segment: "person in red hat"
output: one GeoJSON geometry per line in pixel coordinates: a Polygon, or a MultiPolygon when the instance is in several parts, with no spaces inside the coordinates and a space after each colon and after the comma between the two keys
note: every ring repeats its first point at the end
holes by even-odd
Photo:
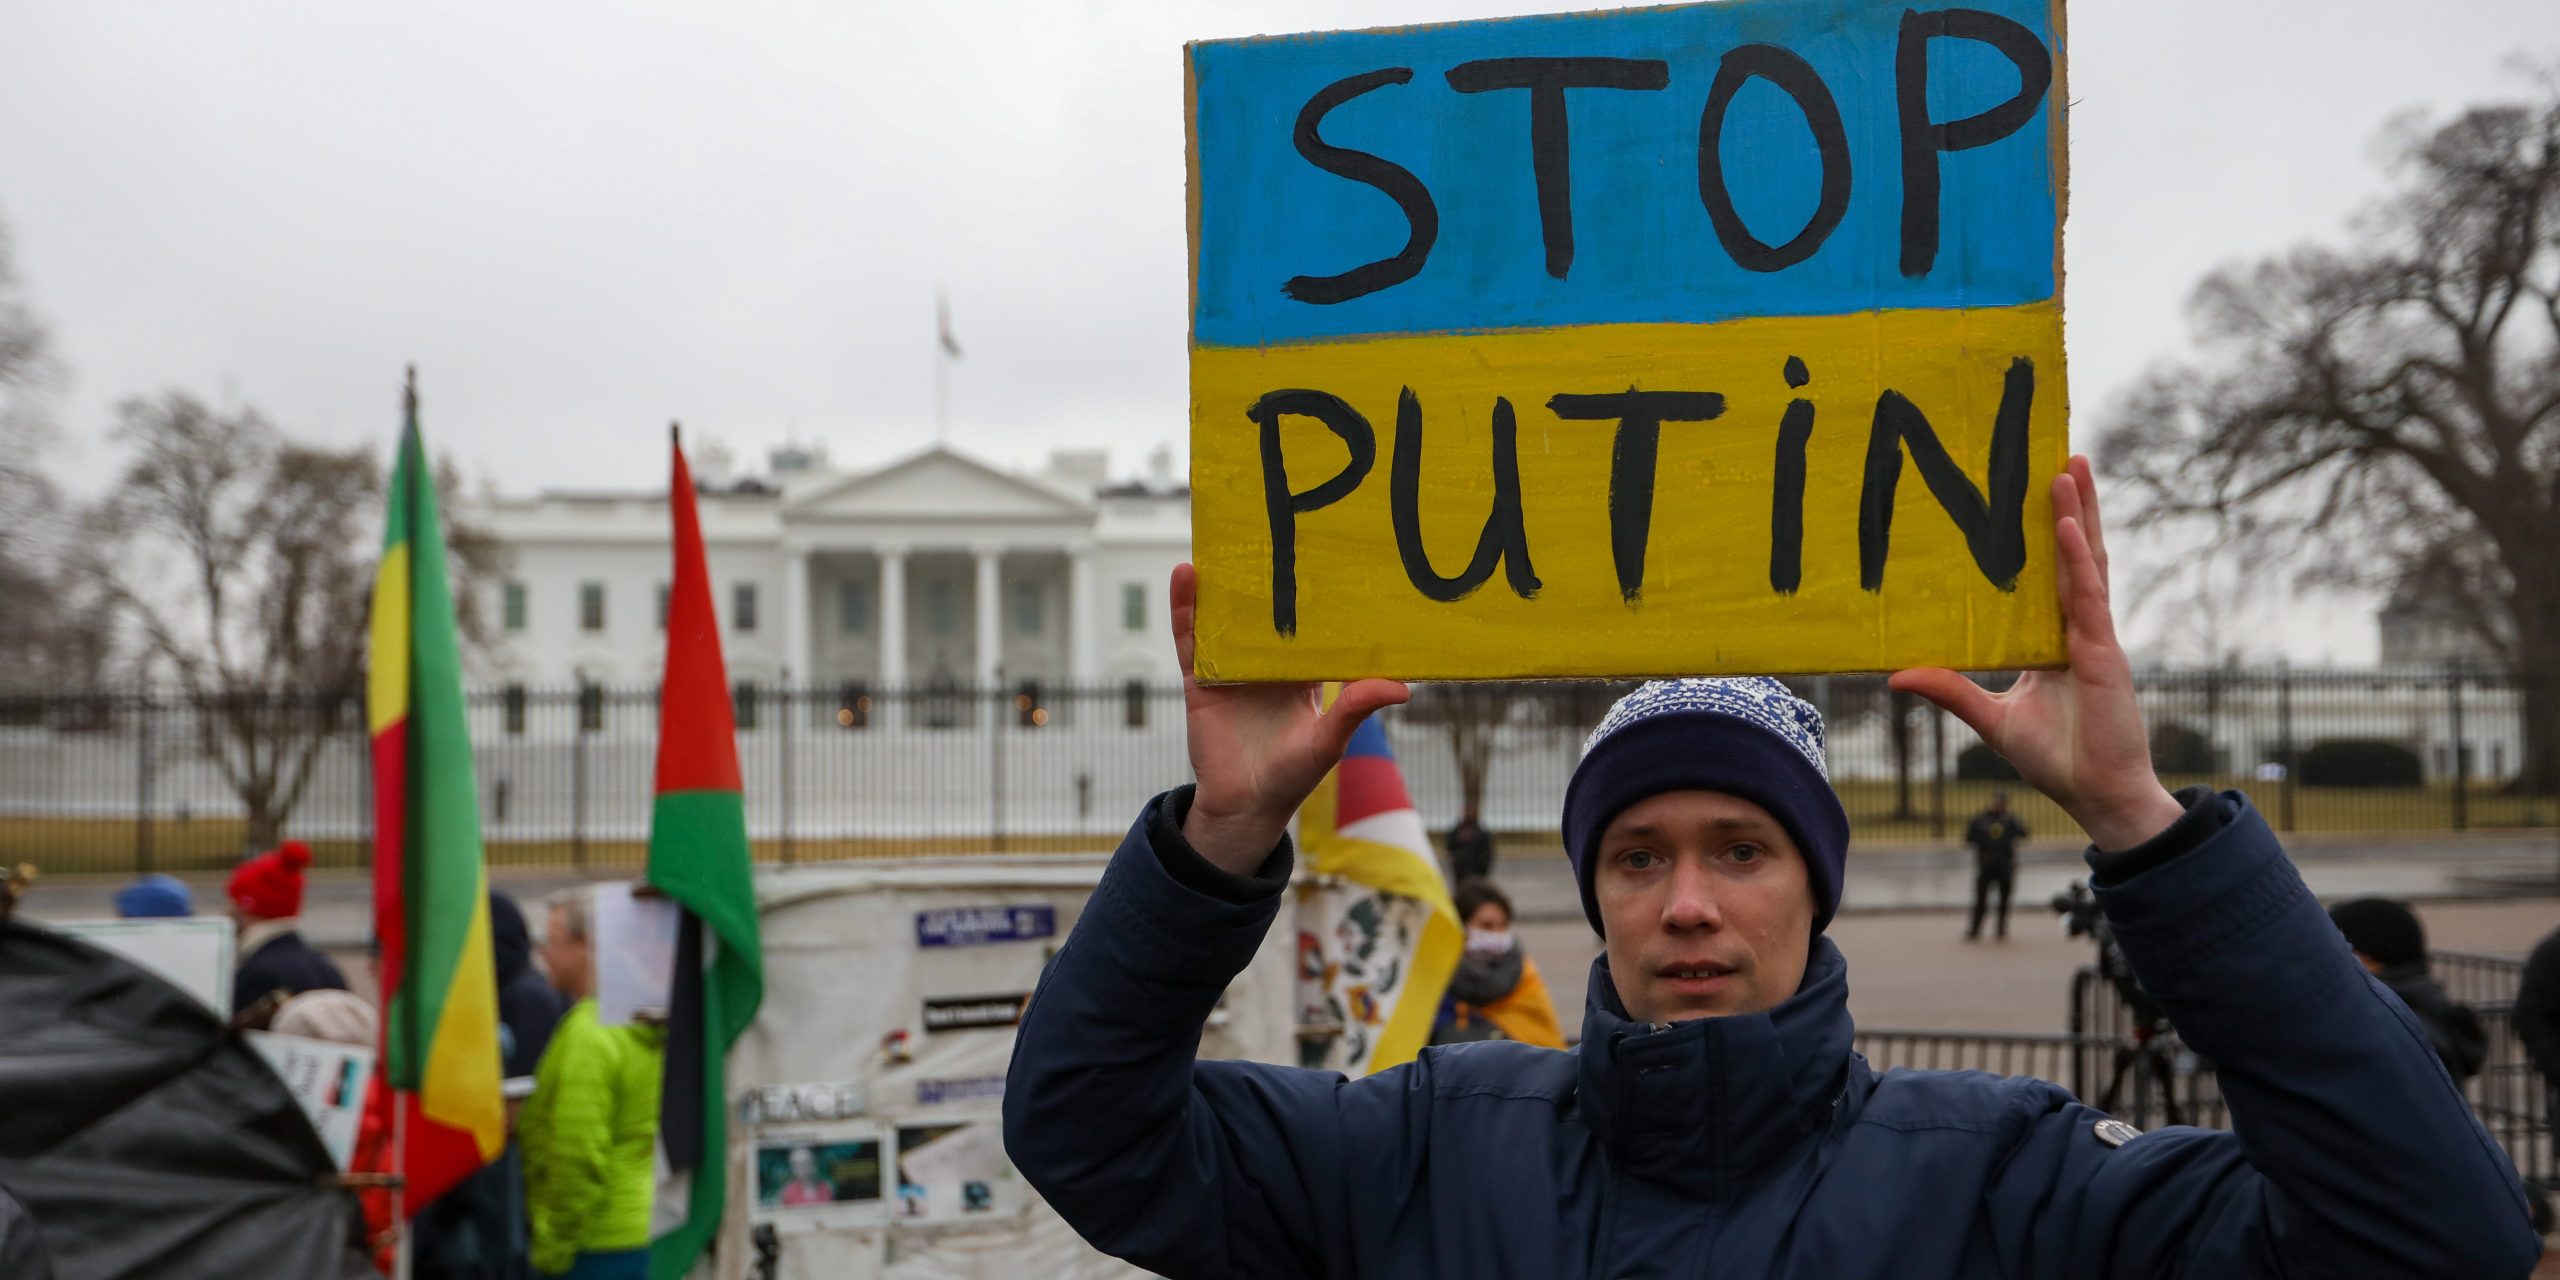
{"type": "Polygon", "coordinates": [[[299,932],[299,916],[311,851],[300,841],[285,841],[277,848],[247,859],[234,871],[225,888],[238,934],[239,963],[232,992],[235,1017],[274,991],[294,996],[310,990],[348,990],[342,971],[322,953],[305,942],[299,932]]]}

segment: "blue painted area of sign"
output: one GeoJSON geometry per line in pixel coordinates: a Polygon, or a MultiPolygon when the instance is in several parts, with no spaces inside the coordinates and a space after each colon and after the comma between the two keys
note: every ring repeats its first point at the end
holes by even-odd
{"type": "Polygon", "coordinates": [[[983,906],[940,908],[919,912],[915,920],[917,946],[921,947],[963,946],[1036,940],[1054,937],[1056,930],[1055,908],[1045,905],[983,906]]]}
{"type": "Polygon", "coordinates": [[[2055,169],[2063,59],[2051,0],[1978,0],[1960,9],[1919,11],[1871,0],[1730,0],[1720,3],[1202,43],[1192,46],[1197,241],[1194,340],[1204,346],[1253,346],[1335,337],[1636,322],[1705,322],[1764,315],[1843,315],[1882,309],[2009,306],[2054,296],[2059,207],[2055,169]],[[1741,71],[1773,56],[1744,54],[1714,142],[1732,216],[1760,243],[1779,246],[1820,225],[1827,168],[1806,99],[1835,104],[1847,172],[1845,205],[1806,257],[1769,269],[1745,268],[1722,240],[1700,176],[1711,91],[1737,48],[1772,45],[1810,69],[1819,87],[1741,71]],[[1922,149],[1937,173],[1935,254],[1924,270],[1909,275],[1905,136],[2000,108],[2044,58],[2052,85],[1998,136],[1922,149]],[[1615,59],[1629,86],[1564,87],[1561,94],[1567,200],[1543,207],[1532,157],[1532,102],[1547,90],[1488,82],[1536,72],[1525,64],[1487,70],[1486,59],[1615,59]],[[1322,91],[1369,74],[1315,120],[1317,144],[1401,168],[1426,196],[1435,227],[1421,246],[1412,188],[1367,159],[1318,164],[1296,136],[1301,114],[1322,91]],[[1411,274],[1345,299],[1307,300],[1291,281],[1339,275],[1424,247],[1411,274]],[[2026,64],[1978,34],[1987,23],[2032,36],[2026,64]],[[1907,26],[1945,13],[1982,15],[1917,38],[1907,26]],[[1572,241],[1559,276],[1553,222],[1568,209],[1572,241]],[[1477,62],[1468,92],[1450,71],[1477,62]],[[1915,77],[1905,46],[1916,46],[1925,75],[1915,77]],[[1926,120],[1913,130],[1909,108],[1925,104],[1926,120]]]}
{"type": "Polygon", "coordinates": [[[999,1075],[948,1079],[925,1079],[917,1081],[916,1098],[919,1105],[934,1105],[961,1101],[999,1099],[1004,1093],[1005,1077],[999,1075]]]}

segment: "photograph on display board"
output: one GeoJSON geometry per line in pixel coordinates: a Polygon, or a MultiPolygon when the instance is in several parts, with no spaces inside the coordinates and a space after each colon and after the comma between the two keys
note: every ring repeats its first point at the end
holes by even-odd
{"type": "Polygon", "coordinates": [[[952,1221],[978,1216],[1002,1216],[1016,1211],[1022,1204],[1021,1184],[1004,1153],[999,1125],[991,1121],[899,1126],[898,1133],[895,1221],[952,1221]]]}
{"type": "Polygon", "coordinates": [[[756,1191],[758,1209],[768,1212],[798,1210],[881,1200],[881,1144],[875,1136],[852,1139],[770,1135],[760,1139],[755,1149],[756,1191]]]}

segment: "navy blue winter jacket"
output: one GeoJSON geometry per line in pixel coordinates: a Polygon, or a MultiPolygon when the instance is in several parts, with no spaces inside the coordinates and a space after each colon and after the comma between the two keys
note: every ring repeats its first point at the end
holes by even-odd
{"type": "Polygon", "coordinates": [[[314,990],[348,990],[343,974],[327,956],[311,946],[296,932],[285,932],[272,937],[242,959],[234,976],[234,1016],[244,1012],[273,991],[295,995],[314,990]]]}
{"type": "Polygon", "coordinates": [[[2408,1010],[2364,972],[2244,797],[2197,792],[2187,817],[2149,846],[2101,861],[2099,897],[2137,971],[2191,1045],[2217,1063],[2235,1131],[2169,1128],[2112,1145],[2101,1115],[2055,1084],[1968,1072],[1872,1071],[1853,1049],[1843,956],[1821,937],[1798,994],[1772,1011],[1653,1027],[1625,1018],[1603,959],[1595,964],[1582,1046],[1567,1053],[1496,1041],[1428,1049],[1416,1062],[1349,1083],[1335,1073],[1194,1057],[1204,1020],[1274,921],[1292,862],[1285,842],[1255,877],[1229,876],[1187,848],[1177,830],[1184,793],[1157,798],[1124,842],[1024,1016],[1004,1099],[1005,1139],[1014,1164],[1098,1248],[1170,1277],[1743,1278],[1858,1280],[2330,1277],[2510,1280],[2529,1273],[2540,1251],[2513,1166],[2478,1124],[2408,1010]]]}

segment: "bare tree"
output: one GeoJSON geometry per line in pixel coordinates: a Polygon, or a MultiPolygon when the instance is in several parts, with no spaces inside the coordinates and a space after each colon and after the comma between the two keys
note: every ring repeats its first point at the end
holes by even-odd
{"type": "Polygon", "coordinates": [[[1462,819],[1480,820],[1490,766],[1501,728],[1513,718],[1519,702],[1517,685],[1487,682],[1418,683],[1400,715],[1405,723],[1431,727],[1443,733],[1449,743],[1461,790],[1462,819]]]}
{"type": "MultiPolygon", "coordinates": [[[[272,844],[297,806],[330,739],[360,725],[371,589],[382,537],[383,477],[372,449],[333,451],[292,442],[250,408],[226,414],[181,391],[134,399],[121,403],[113,436],[135,454],[119,483],[87,517],[75,579],[131,633],[144,679],[170,681],[193,709],[193,750],[214,763],[243,804],[251,847],[272,844]]],[[[449,523],[446,530],[459,628],[466,646],[487,644],[491,630],[478,603],[481,582],[506,566],[503,546],[483,530],[449,523]]],[[[436,468],[440,507],[450,510],[460,481],[449,462],[436,468]]]]}
{"type": "Polygon", "coordinates": [[[61,380],[60,366],[51,354],[47,330],[28,307],[13,268],[6,228],[0,228],[0,602],[0,690],[49,691],[93,683],[104,657],[104,628],[94,603],[62,571],[75,513],[39,465],[59,439],[51,420],[51,395],[61,380]]]}
{"type": "Polygon", "coordinates": [[[58,372],[51,350],[49,332],[28,306],[14,268],[13,244],[4,227],[0,227],[0,387],[16,391],[48,385],[58,372]]]}
{"type": "Polygon", "coordinates": [[[1798,695],[1821,705],[1835,753],[1841,736],[1863,720],[1872,718],[1882,728],[1895,776],[1894,809],[1883,817],[1892,821],[1914,821],[1922,816],[1915,803],[1915,773],[1924,750],[1918,736],[1926,724],[1917,696],[1890,691],[1884,676],[1852,674],[1827,677],[1827,687],[1809,678],[1790,679],[1789,685],[1798,695]]]}
{"type": "Polygon", "coordinates": [[[146,675],[172,682],[193,707],[194,748],[217,767],[246,810],[251,847],[273,843],[301,797],[326,740],[356,721],[370,582],[382,507],[380,469],[366,450],[336,452],[290,443],[251,408],[223,414],[181,391],[121,403],[113,435],[136,455],[118,484],[100,504],[83,568],[134,631],[146,675]]]}
{"type": "Polygon", "coordinates": [[[2241,543],[2263,571],[2289,563],[2311,581],[2395,590],[2416,586],[2458,606],[2525,686],[2526,746],[2520,788],[2560,790],[2560,507],[2560,75],[2552,75],[2532,100],[2479,106],[2434,129],[2403,126],[2395,137],[2397,188],[2368,213],[2349,247],[2310,247],[2213,274],[2191,302],[2199,357],[2155,371],[2106,431],[2102,452],[2111,472],[2138,487],[2148,521],[2198,521],[2241,543]]]}
{"type": "Polygon", "coordinates": [[[488,616],[486,585],[501,580],[513,567],[513,552],[494,531],[472,520],[463,498],[464,483],[460,470],[449,455],[438,458],[434,471],[436,501],[443,528],[458,631],[467,653],[477,651],[486,656],[501,642],[501,621],[488,616]]]}
{"type": "Polygon", "coordinates": [[[0,599],[8,603],[0,612],[0,690],[25,691],[59,688],[55,663],[60,625],[66,613],[63,585],[58,574],[60,538],[55,535],[67,510],[56,488],[35,464],[51,441],[51,432],[40,422],[14,414],[0,406],[0,599]]]}

